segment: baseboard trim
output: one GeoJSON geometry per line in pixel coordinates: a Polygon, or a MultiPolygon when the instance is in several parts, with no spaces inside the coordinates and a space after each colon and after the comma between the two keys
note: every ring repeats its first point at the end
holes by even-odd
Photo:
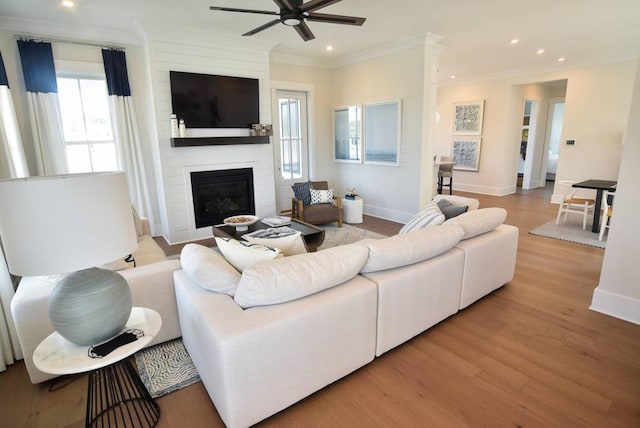
{"type": "Polygon", "coordinates": [[[592,303],[589,309],[629,322],[640,325],[640,300],[635,299],[607,291],[603,290],[598,286],[594,291],[592,303]]]}

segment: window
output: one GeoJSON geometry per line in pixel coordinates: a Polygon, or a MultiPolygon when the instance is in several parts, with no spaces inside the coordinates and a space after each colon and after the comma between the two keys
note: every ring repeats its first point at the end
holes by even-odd
{"type": "Polygon", "coordinates": [[[58,77],[58,95],[63,125],[63,130],[68,168],[70,173],[108,171],[118,170],[118,158],[109,109],[106,82],[104,78],[71,77],[58,77]]]}
{"type": "Polygon", "coordinates": [[[280,114],[280,136],[281,158],[281,171],[283,179],[296,179],[302,177],[302,158],[302,135],[300,119],[301,117],[300,100],[293,98],[279,98],[280,114]]]}

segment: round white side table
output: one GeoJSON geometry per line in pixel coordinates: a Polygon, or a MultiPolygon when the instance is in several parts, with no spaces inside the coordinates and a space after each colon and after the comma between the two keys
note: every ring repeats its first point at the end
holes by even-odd
{"type": "Polygon", "coordinates": [[[351,224],[359,223],[363,223],[363,199],[357,195],[355,199],[351,199],[343,198],[342,202],[343,206],[343,221],[347,223],[353,223],[351,224]]]}
{"type": "Polygon", "coordinates": [[[102,358],[93,358],[88,355],[89,346],[82,346],[71,343],[55,332],[43,340],[34,351],[33,360],[36,367],[43,372],[62,375],[80,373],[90,371],[87,403],[86,426],[151,427],[155,426],[160,416],[160,408],[150,395],[128,358],[151,342],[162,326],[161,316],[155,311],[148,308],[134,307],[124,330],[134,329],[142,330],[145,334],[136,340],[116,348],[102,358]]]}

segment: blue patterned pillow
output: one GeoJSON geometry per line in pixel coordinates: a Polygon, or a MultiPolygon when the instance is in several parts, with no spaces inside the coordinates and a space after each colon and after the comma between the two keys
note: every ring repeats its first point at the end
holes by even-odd
{"type": "Polygon", "coordinates": [[[309,205],[311,202],[311,197],[310,190],[312,187],[311,181],[304,183],[296,183],[292,185],[292,189],[296,198],[303,201],[303,205],[309,205]]]}

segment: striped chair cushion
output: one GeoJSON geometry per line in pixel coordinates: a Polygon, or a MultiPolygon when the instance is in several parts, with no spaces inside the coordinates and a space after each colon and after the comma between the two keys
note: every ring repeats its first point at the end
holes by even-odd
{"type": "Polygon", "coordinates": [[[399,232],[399,234],[405,234],[418,229],[439,225],[445,221],[445,217],[435,202],[430,202],[422,211],[417,214],[408,222],[402,228],[399,232]]]}

